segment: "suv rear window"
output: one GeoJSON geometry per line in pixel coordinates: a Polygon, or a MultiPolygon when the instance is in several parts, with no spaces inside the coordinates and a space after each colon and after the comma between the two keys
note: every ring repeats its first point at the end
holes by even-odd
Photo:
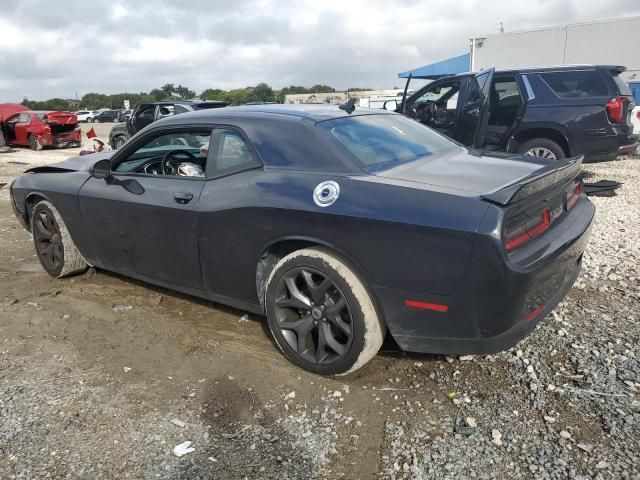
{"type": "Polygon", "coordinates": [[[552,72],[541,73],[540,75],[544,80],[557,95],[562,98],[606,97],[610,95],[609,90],[600,72],[592,70],[586,71],[574,71],[552,72]]]}

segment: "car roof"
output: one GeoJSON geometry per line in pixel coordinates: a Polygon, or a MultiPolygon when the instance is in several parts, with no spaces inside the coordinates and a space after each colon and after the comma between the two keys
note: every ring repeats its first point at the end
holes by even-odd
{"type": "MultiPolygon", "coordinates": [[[[350,115],[346,110],[339,108],[339,105],[327,104],[261,104],[257,105],[246,105],[216,109],[199,110],[196,112],[173,117],[177,123],[182,119],[187,118],[198,119],[198,121],[203,123],[209,121],[215,122],[217,118],[225,116],[280,116],[302,118],[309,120],[315,123],[320,121],[353,116],[370,115],[393,114],[394,113],[381,109],[372,109],[355,107],[355,109],[350,115]],[[189,117],[184,117],[187,115],[192,115],[189,117]]],[[[168,119],[163,120],[165,123],[168,119]]]]}
{"type": "MultiPolygon", "coordinates": [[[[557,71],[595,70],[593,69],[606,70],[612,72],[615,76],[627,70],[625,66],[611,65],[579,64],[573,65],[558,65],[536,66],[530,66],[499,69],[494,70],[496,74],[511,73],[531,73],[557,71]]],[[[477,72],[465,72],[450,76],[442,77],[442,79],[449,78],[459,78],[476,75],[483,72],[479,71],[477,72]]]]}

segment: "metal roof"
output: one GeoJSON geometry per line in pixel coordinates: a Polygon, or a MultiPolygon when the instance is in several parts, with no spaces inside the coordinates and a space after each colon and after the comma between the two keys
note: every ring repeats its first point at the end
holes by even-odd
{"type": "Polygon", "coordinates": [[[462,55],[431,64],[408,71],[399,73],[397,78],[408,78],[410,74],[412,78],[427,79],[436,79],[441,77],[454,75],[469,71],[471,63],[471,57],[470,52],[462,55]]]}

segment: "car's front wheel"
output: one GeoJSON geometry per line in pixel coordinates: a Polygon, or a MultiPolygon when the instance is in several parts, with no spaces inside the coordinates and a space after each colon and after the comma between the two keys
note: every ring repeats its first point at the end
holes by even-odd
{"type": "Polygon", "coordinates": [[[518,147],[517,152],[521,154],[546,158],[550,160],[557,160],[565,158],[565,154],[563,149],[558,143],[546,138],[535,138],[537,139],[532,139],[525,142],[518,147]]]}
{"type": "Polygon", "coordinates": [[[120,148],[126,143],[126,139],[122,136],[117,136],[117,137],[113,139],[112,149],[116,150],[120,148]]]}
{"type": "Polygon", "coordinates": [[[276,342],[286,357],[295,364],[311,372],[323,375],[336,375],[349,373],[363,366],[377,354],[384,340],[385,327],[378,314],[367,288],[352,267],[332,253],[323,249],[310,248],[296,251],[283,258],[276,264],[267,281],[265,304],[269,326],[276,342]]]}
{"type": "Polygon", "coordinates": [[[76,247],[58,210],[48,201],[40,201],[33,207],[31,218],[31,227],[36,253],[45,271],[54,277],[59,278],[87,271],[88,265],[76,247]]]}

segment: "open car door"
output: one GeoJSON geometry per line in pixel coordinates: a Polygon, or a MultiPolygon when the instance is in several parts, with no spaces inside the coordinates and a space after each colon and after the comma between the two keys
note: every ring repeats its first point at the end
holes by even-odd
{"type": "Polygon", "coordinates": [[[483,71],[468,79],[461,101],[462,107],[459,119],[458,134],[458,140],[465,145],[475,148],[482,148],[485,143],[485,135],[489,117],[490,90],[492,85],[495,69],[491,68],[483,71]]]}

